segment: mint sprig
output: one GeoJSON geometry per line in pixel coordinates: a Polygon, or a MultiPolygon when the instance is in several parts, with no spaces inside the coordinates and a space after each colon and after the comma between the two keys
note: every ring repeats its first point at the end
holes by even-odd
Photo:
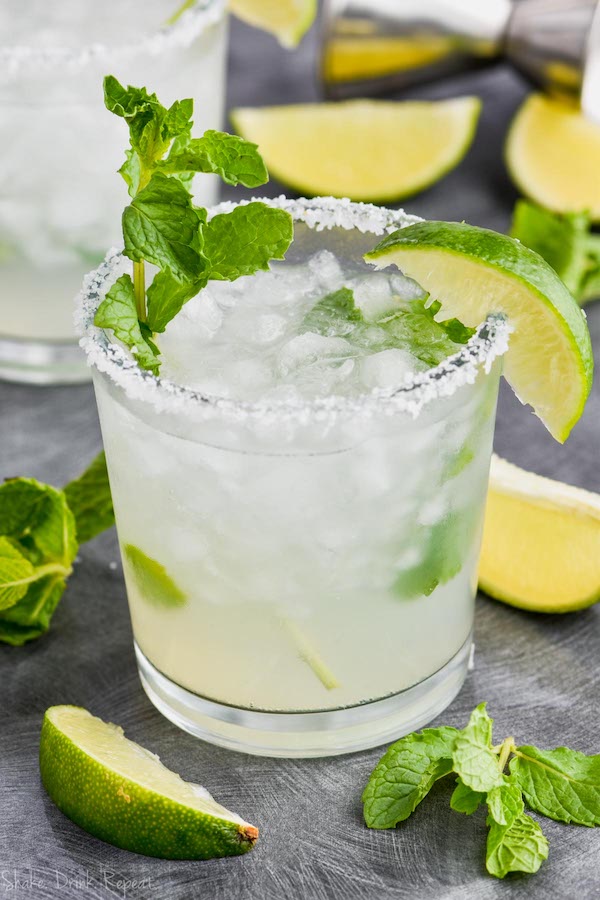
{"type": "Polygon", "coordinates": [[[541,255],[554,269],[574,296],[581,304],[600,296],[600,235],[591,232],[591,220],[587,213],[558,214],[526,200],[519,200],[515,207],[510,235],[541,255]]]}
{"type": "Polygon", "coordinates": [[[214,173],[227,183],[254,188],[268,181],[268,173],[256,145],[236,136],[210,130],[198,138],[191,138],[193,100],[178,100],[167,109],[148,89],[122,85],[111,75],[104,79],[105,104],[108,110],[124,119],[129,129],[130,144],[120,173],[126,182],[132,201],[124,210],[122,220],[125,255],[133,261],[133,277],[124,274],[114,283],[96,312],[95,325],[112,330],[116,338],[131,350],[140,366],[156,374],[160,367],[160,351],[153,336],[164,331],[170,320],[211,280],[232,280],[268,268],[270,259],[282,259],[294,235],[291,214],[255,201],[207,221],[207,210],[194,204],[189,188],[195,173],[214,173]],[[151,283],[146,285],[145,262],[159,269],[151,283]]]}
{"type": "Polygon", "coordinates": [[[102,452],[84,474],[61,490],[29,478],[11,478],[0,485],[0,640],[16,646],[36,638],[48,629],[52,615],[65,589],[80,544],[114,523],[105,460],[102,452]]]}
{"type": "Polygon", "coordinates": [[[534,811],[559,821],[590,826],[600,825],[600,756],[590,756],[562,747],[548,752],[529,745],[516,746],[512,736],[495,746],[492,741],[492,721],[483,702],[474,710],[466,727],[460,730],[443,726],[408,735],[391,746],[374,769],[363,793],[364,817],[368,828],[392,828],[409,817],[438,779],[452,773],[458,776],[450,804],[455,811],[472,816],[483,804],[487,806],[487,823],[486,869],[492,875],[501,879],[511,872],[535,873],[548,856],[548,843],[538,822],[525,812],[525,803],[534,811]]]}

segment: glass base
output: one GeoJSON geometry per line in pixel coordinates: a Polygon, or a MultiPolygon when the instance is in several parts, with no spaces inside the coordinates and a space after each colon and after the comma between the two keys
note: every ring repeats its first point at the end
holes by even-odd
{"type": "Polygon", "coordinates": [[[74,338],[72,341],[41,341],[25,340],[0,336],[0,379],[20,383],[46,385],[70,384],[88,382],[91,378],[91,370],[87,365],[85,355],[74,338]]]}
{"type": "Polygon", "coordinates": [[[201,697],[181,687],[160,673],[144,655],[136,643],[135,648],[142,685],[150,700],[165,717],[184,730],[211,743],[241,752],[272,757],[302,758],[331,756],[363,750],[387,743],[425,726],[447,707],[460,691],[468,671],[473,638],[469,637],[457,654],[442,668],[419,684],[383,699],[337,710],[314,712],[260,712],[221,704],[201,697]]]}

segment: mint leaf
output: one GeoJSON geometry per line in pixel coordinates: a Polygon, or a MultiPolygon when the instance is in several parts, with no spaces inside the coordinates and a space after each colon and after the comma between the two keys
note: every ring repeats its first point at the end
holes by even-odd
{"type": "Polygon", "coordinates": [[[98,534],[114,525],[114,513],[104,451],[101,451],[81,476],[66,485],[64,491],[68,505],[75,519],[77,539],[80,543],[87,542],[98,534]]]}
{"type": "Polygon", "coordinates": [[[343,287],[327,295],[319,301],[315,305],[306,315],[302,324],[302,331],[310,331],[324,336],[339,337],[352,333],[358,323],[364,323],[362,311],[356,307],[353,290],[343,287]]]}
{"type": "Polygon", "coordinates": [[[497,824],[509,827],[524,811],[524,805],[521,790],[513,781],[504,776],[502,784],[496,786],[489,791],[487,795],[487,804],[490,815],[497,824]]]}
{"type": "Polygon", "coordinates": [[[130,85],[125,89],[113,75],[107,75],[104,79],[103,85],[105,106],[111,112],[126,119],[131,119],[141,112],[147,111],[149,107],[160,105],[155,94],[149,94],[146,88],[137,88],[130,85]]]}
{"type": "Polygon", "coordinates": [[[442,727],[411,734],[393,744],[383,756],[373,771],[362,796],[365,821],[368,827],[378,829],[392,828],[409,817],[437,780],[452,771],[452,755],[458,731],[450,727],[442,727]]]}
{"type": "Polygon", "coordinates": [[[509,767],[516,783],[522,791],[530,807],[548,817],[563,822],[589,826],[600,825],[600,755],[591,756],[563,747],[545,752],[533,746],[521,746],[516,749],[516,756],[511,759],[509,767]]]}
{"type": "Polygon", "coordinates": [[[30,578],[34,571],[33,565],[17,548],[8,538],[1,536],[0,541],[0,611],[12,606],[26,594],[30,583],[30,578]]]}
{"type": "Polygon", "coordinates": [[[486,713],[486,703],[481,703],[472,713],[468,724],[464,730],[460,732],[456,739],[452,760],[454,769],[465,785],[475,791],[486,793],[496,786],[503,783],[503,776],[499,768],[498,757],[492,750],[492,731],[493,721],[486,713]]]}
{"type": "Polygon", "coordinates": [[[528,201],[519,200],[515,207],[510,234],[528,247],[541,255],[554,269],[570,291],[580,302],[597,295],[600,288],[600,242],[597,236],[590,234],[591,221],[587,213],[558,214],[528,201]]]}
{"type": "Polygon", "coordinates": [[[236,207],[230,213],[217,215],[203,228],[204,240],[203,251],[209,261],[209,278],[215,280],[234,280],[242,276],[269,269],[269,260],[283,258],[293,238],[293,219],[287,211],[269,207],[259,202],[253,202],[236,207]]]}
{"type": "Polygon", "coordinates": [[[205,280],[179,283],[172,275],[168,268],[156,273],[147,293],[147,323],[152,332],[163,333],[167,325],[175,316],[186,302],[198,293],[205,284],[205,280]]]}
{"type": "Polygon", "coordinates": [[[18,478],[7,481],[0,488],[0,630],[0,640],[17,645],[38,636],[46,630],[55,607],[62,594],[78,548],[75,530],[75,522],[63,492],[34,480],[18,478]]]}
{"type": "Polygon", "coordinates": [[[148,261],[160,268],[169,268],[174,278],[179,281],[196,280],[207,266],[201,251],[200,228],[204,213],[193,207],[191,195],[177,179],[168,177],[160,172],[155,172],[148,183],[134,198],[123,214],[123,231],[126,256],[135,261],[148,261]]]}
{"type": "Polygon", "coordinates": [[[192,99],[188,98],[180,101],[175,101],[167,111],[164,117],[162,128],[162,135],[165,140],[170,140],[181,137],[188,138],[191,133],[193,109],[194,105],[192,99]]]}
{"type": "Polygon", "coordinates": [[[143,334],[141,324],[138,319],[133,283],[129,274],[124,274],[114,283],[97,309],[94,319],[94,324],[99,327],[111,329],[117,339],[121,341],[132,351],[141,367],[157,374],[159,367],[158,350],[143,334]]]}
{"type": "Polygon", "coordinates": [[[473,814],[486,799],[486,794],[474,791],[465,785],[459,777],[456,782],[456,787],[451,797],[450,804],[451,808],[456,811],[468,815],[473,814]]]}
{"type": "Polygon", "coordinates": [[[486,869],[494,877],[503,878],[510,872],[536,873],[548,855],[548,843],[540,827],[531,817],[523,813],[508,825],[499,825],[490,815],[487,820],[490,828],[487,841],[486,856],[486,869]]]}
{"type": "Polygon", "coordinates": [[[123,559],[126,570],[130,575],[141,598],[153,605],[163,607],[178,607],[184,605],[187,601],[187,597],[173,581],[162,564],[149,557],[137,547],[131,544],[125,544],[123,548],[123,559]]]}
{"type": "Polygon", "coordinates": [[[219,175],[224,182],[231,185],[242,184],[247,187],[252,188],[265,184],[268,180],[268,172],[256,145],[240,137],[208,129],[202,137],[190,139],[183,148],[172,149],[167,159],[160,163],[160,170],[169,173],[213,173],[219,175]]]}

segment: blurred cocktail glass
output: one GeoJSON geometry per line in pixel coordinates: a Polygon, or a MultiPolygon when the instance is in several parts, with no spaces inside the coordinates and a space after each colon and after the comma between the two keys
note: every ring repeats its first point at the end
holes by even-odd
{"type": "MultiPolygon", "coordinates": [[[[152,84],[165,104],[189,95],[194,99],[198,132],[221,126],[224,101],[226,24],[224,0],[197,0],[178,13],[176,1],[162,0],[103,0],[99,3],[4,0],[0,10],[0,377],[35,384],[85,381],[90,375],[73,333],[73,301],[83,274],[103,258],[107,246],[120,241],[120,214],[127,201],[125,184],[113,174],[123,163],[123,134],[120,120],[103,115],[102,78],[109,72],[125,84],[152,84]]],[[[201,204],[214,203],[218,188],[217,176],[199,175],[192,188],[201,204]]]]}

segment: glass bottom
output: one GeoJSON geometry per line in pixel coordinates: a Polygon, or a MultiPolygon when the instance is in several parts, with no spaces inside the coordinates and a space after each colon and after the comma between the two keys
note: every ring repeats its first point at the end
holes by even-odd
{"type": "Polygon", "coordinates": [[[71,341],[39,341],[10,338],[0,336],[0,379],[20,383],[46,385],[53,385],[82,383],[91,380],[91,370],[87,365],[85,355],[75,339],[71,341]]]}
{"type": "Polygon", "coordinates": [[[181,687],[160,673],[143,654],[138,645],[134,644],[142,686],[151,701],[162,714],[180,728],[208,742],[234,750],[262,756],[295,758],[324,757],[359,751],[387,743],[425,726],[449,705],[462,687],[469,667],[473,641],[470,634],[460,651],[440,669],[428,678],[412,687],[379,700],[341,709],[316,712],[260,712],[221,704],[201,697],[181,687]]]}

